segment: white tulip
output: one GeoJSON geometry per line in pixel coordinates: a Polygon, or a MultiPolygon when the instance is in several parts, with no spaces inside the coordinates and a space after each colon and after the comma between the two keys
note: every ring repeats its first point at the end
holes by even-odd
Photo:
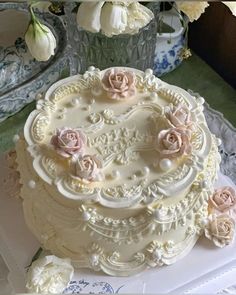
{"type": "Polygon", "coordinates": [[[25,40],[29,50],[31,54],[36,60],[41,61],[47,61],[54,53],[56,46],[56,40],[53,34],[50,29],[46,26],[40,23],[36,20],[33,20],[31,24],[29,26],[27,31],[25,35],[25,40]]]}
{"type": "Polygon", "coordinates": [[[133,2],[135,3],[131,3],[128,7],[128,21],[127,25],[126,32],[127,33],[133,34],[138,33],[139,30],[147,25],[154,17],[154,15],[151,10],[137,2],[133,2]]]}
{"type": "Polygon", "coordinates": [[[30,293],[56,294],[63,292],[72,278],[74,273],[74,269],[71,264],[70,259],[62,259],[52,255],[40,258],[33,262],[27,273],[26,283],[26,287],[30,293]]]}
{"type": "Polygon", "coordinates": [[[104,34],[109,37],[120,34],[124,33],[127,26],[127,7],[123,5],[110,3],[111,2],[107,2],[103,7],[102,9],[101,16],[101,29],[104,34]]]}
{"type": "Polygon", "coordinates": [[[102,7],[104,3],[104,1],[101,1],[97,2],[82,2],[79,7],[77,14],[77,24],[84,29],[91,32],[99,32],[101,28],[100,20],[101,12],[102,7]]]}

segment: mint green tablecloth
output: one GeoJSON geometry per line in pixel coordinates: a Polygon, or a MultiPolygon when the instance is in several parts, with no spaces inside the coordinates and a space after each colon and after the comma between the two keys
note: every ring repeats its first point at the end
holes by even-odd
{"type": "MultiPolygon", "coordinates": [[[[167,82],[181,87],[185,89],[190,89],[202,95],[210,105],[213,108],[223,113],[226,118],[236,127],[236,90],[234,89],[228,84],[217,74],[202,60],[197,56],[194,53],[193,56],[187,60],[183,62],[179,68],[163,77],[161,78],[167,82]]],[[[5,151],[14,146],[13,145],[12,139],[15,134],[20,132],[28,115],[35,107],[35,102],[33,102],[18,113],[0,124],[0,152],[5,151]]]]}

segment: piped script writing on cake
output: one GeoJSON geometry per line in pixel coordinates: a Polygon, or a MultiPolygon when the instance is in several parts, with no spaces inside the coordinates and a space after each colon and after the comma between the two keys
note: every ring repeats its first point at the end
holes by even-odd
{"type": "MultiPolygon", "coordinates": [[[[189,252],[205,229],[208,216],[208,200],[213,193],[213,186],[219,167],[220,158],[217,147],[219,141],[209,132],[203,113],[203,100],[195,98],[182,89],[168,84],[155,77],[150,70],[143,72],[134,69],[119,67],[101,71],[92,67],[83,75],[78,75],[61,80],[49,88],[43,99],[37,101],[37,107],[28,118],[24,130],[24,138],[17,142],[17,160],[23,186],[21,192],[26,222],[44,248],[50,250],[54,255],[70,258],[76,267],[85,267],[103,271],[108,274],[123,276],[131,275],[150,267],[172,264],[189,252]],[[35,182],[34,188],[28,184],[35,182]]],[[[212,223],[207,233],[210,238],[217,225],[212,223]]]]}

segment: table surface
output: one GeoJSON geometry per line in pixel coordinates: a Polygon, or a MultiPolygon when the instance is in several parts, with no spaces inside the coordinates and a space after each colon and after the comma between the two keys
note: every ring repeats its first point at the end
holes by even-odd
{"type": "MultiPolygon", "coordinates": [[[[190,89],[201,94],[210,105],[213,108],[223,113],[226,118],[236,127],[236,117],[235,113],[236,107],[236,90],[227,83],[209,66],[200,58],[195,54],[193,52],[193,56],[186,60],[174,71],[162,77],[165,82],[179,86],[187,90],[190,89]]],[[[0,123],[0,152],[4,152],[13,146],[12,137],[21,131],[24,125],[24,123],[29,114],[35,107],[35,102],[33,102],[15,115],[0,123]]]]}

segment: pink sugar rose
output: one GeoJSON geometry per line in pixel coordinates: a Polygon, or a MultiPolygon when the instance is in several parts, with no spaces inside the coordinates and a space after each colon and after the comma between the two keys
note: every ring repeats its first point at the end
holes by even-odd
{"type": "Polygon", "coordinates": [[[189,154],[191,151],[191,146],[189,133],[186,129],[182,128],[171,128],[169,129],[160,131],[156,139],[156,150],[161,154],[159,155],[163,158],[175,158],[180,157],[180,156],[189,154]]]}
{"type": "Polygon", "coordinates": [[[107,71],[106,71],[102,80],[102,85],[103,87],[107,92],[108,97],[112,99],[119,100],[129,97],[133,96],[135,93],[135,76],[133,72],[123,70],[115,69],[111,69],[107,71]]]}
{"type": "Polygon", "coordinates": [[[185,106],[181,105],[176,106],[167,107],[165,113],[165,115],[169,122],[171,126],[176,127],[180,127],[184,126],[187,127],[191,127],[191,126],[193,123],[191,119],[191,113],[189,109],[185,106]]]}
{"type": "Polygon", "coordinates": [[[102,161],[95,155],[83,155],[85,156],[80,156],[75,163],[75,175],[82,179],[82,180],[90,182],[91,181],[100,181],[102,177],[102,173],[101,171],[102,165],[102,161]]]}
{"type": "Polygon", "coordinates": [[[232,208],[236,206],[236,194],[235,190],[231,187],[226,186],[215,190],[214,194],[210,197],[209,202],[209,206],[212,207],[218,211],[223,212],[229,211],[232,208]]]}
{"type": "Polygon", "coordinates": [[[68,158],[69,157],[83,152],[84,145],[86,145],[86,138],[82,131],[76,129],[68,128],[63,128],[61,129],[57,129],[56,135],[52,136],[51,141],[51,143],[59,154],[64,157],[68,158]]]}

